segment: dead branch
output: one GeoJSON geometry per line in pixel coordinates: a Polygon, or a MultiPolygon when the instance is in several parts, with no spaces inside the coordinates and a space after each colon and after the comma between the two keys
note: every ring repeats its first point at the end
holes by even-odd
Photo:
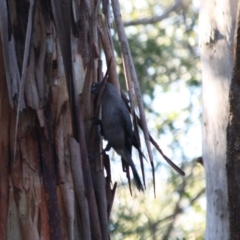
{"type": "Polygon", "coordinates": [[[136,20],[125,22],[124,25],[125,27],[132,26],[140,25],[153,24],[161,21],[169,17],[170,13],[175,12],[179,12],[179,10],[181,10],[183,6],[183,4],[182,0],[175,0],[175,3],[171,6],[162,14],[161,15],[148,18],[144,18],[136,20]]]}
{"type": "MultiPolygon", "coordinates": [[[[149,137],[151,142],[158,151],[171,167],[177,172],[181,175],[184,176],[185,174],[183,170],[181,169],[170,160],[163,152],[160,147],[157,143],[152,137],[149,132],[148,135],[149,133],[149,137]]],[[[136,114],[137,113],[133,112],[134,116],[135,117],[140,128],[143,130],[143,128],[142,123],[140,119],[136,114]]],[[[127,106],[129,110],[129,112],[131,112],[130,108],[128,104],[128,100],[126,96],[122,91],[121,94],[121,95],[127,106]]]]}

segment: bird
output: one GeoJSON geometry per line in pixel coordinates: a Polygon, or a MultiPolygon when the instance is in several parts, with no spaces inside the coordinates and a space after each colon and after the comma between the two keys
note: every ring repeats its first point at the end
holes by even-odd
{"type": "MultiPolygon", "coordinates": [[[[133,146],[134,146],[138,151],[141,156],[147,161],[146,157],[145,156],[141,150],[140,148],[140,144],[133,130],[132,145],[133,146]]],[[[98,125],[99,125],[99,132],[102,137],[104,137],[103,129],[102,124],[102,122],[98,117],[95,117],[91,118],[91,119],[93,123],[93,124],[98,125]]],[[[111,148],[110,144],[108,144],[106,148],[104,150],[94,157],[94,158],[97,157],[103,153],[110,150],[111,148]]]]}
{"type": "MultiPolygon", "coordinates": [[[[94,120],[102,127],[101,133],[108,142],[107,146],[104,151],[108,150],[112,147],[122,158],[131,168],[136,185],[139,191],[144,191],[142,183],[135,166],[131,156],[132,154],[132,146],[135,141],[132,129],[132,124],[130,116],[127,107],[125,103],[119,94],[116,87],[110,83],[106,82],[102,97],[102,113],[101,122],[94,120]]],[[[103,84],[103,81],[92,84],[91,89],[91,93],[98,95],[103,84]]]]}

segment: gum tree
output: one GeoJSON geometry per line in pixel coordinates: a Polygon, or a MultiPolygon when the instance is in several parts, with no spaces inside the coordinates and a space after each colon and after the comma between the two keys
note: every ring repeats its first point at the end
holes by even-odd
{"type": "Polygon", "coordinates": [[[206,234],[206,239],[230,239],[229,222],[229,207],[230,205],[228,191],[231,187],[229,179],[233,177],[232,173],[226,171],[227,155],[226,156],[227,146],[227,140],[231,139],[227,137],[228,111],[229,105],[229,91],[233,72],[234,58],[234,39],[236,20],[238,1],[234,0],[216,1],[207,1],[203,0],[201,6],[199,24],[200,43],[202,67],[203,95],[203,158],[206,180],[207,212],[206,234]]]}

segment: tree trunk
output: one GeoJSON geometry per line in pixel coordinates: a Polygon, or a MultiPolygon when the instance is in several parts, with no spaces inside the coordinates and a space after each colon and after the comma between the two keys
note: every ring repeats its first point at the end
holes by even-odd
{"type": "Polygon", "coordinates": [[[240,6],[238,6],[238,22],[236,35],[235,52],[235,56],[233,76],[229,95],[230,99],[229,120],[227,136],[227,142],[228,140],[227,149],[227,170],[228,182],[229,204],[230,226],[230,240],[238,240],[240,235],[240,203],[239,205],[240,199],[240,157],[239,159],[240,141],[239,135],[240,129],[240,104],[239,106],[240,98],[240,37],[240,13],[239,15],[240,6]]]}
{"type": "MultiPolygon", "coordinates": [[[[99,159],[90,163],[88,155],[94,155],[100,151],[97,129],[92,127],[91,117],[93,117],[93,103],[90,92],[90,84],[96,81],[101,72],[101,66],[99,56],[101,43],[98,37],[100,2],[57,0],[46,1],[26,0],[0,0],[0,147],[0,239],[14,240],[57,239],[94,239],[98,240],[109,239],[108,226],[108,216],[114,194],[109,186],[111,179],[105,180],[103,168],[99,159]],[[95,162],[100,162],[97,167],[95,162]]],[[[108,3],[103,2],[104,10],[108,9],[108,3]]],[[[111,67],[116,69],[114,63],[111,67]]]]}
{"type": "Polygon", "coordinates": [[[209,0],[203,0],[201,6],[199,23],[200,27],[200,41],[202,68],[203,90],[203,159],[205,171],[206,181],[207,211],[206,238],[210,240],[215,239],[223,239],[225,240],[230,238],[229,231],[228,191],[227,185],[226,164],[226,131],[228,119],[228,97],[230,84],[232,76],[233,64],[233,47],[238,0],[232,0],[217,1],[209,0]]]}

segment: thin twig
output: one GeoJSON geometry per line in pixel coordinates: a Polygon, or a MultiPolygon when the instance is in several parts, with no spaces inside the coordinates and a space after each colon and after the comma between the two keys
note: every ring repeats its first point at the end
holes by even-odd
{"type": "Polygon", "coordinates": [[[144,18],[136,20],[125,22],[124,25],[125,27],[132,26],[140,25],[153,24],[163,20],[169,17],[170,13],[174,12],[178,12],[181,8],[183,5],[182,0],[176,0],[174,4],[171,6],[162,14],[161,15],[148,18],[144,18]]]}
{"type": "MultiPolygon", "coordinates": [[[[150,134],[151,133],[147,133],[149,134],[149,137],[151,142],[158,151],[162,156],[168,163],[171,167],[181,175],[184,176],[185,174],[183,170],[181,169],[170,160],[163,152],[160,147],[157,143],[152,137],[150,134]]],[[[129,110],[129,112],[131,112],[130,109],[129,105],[127,104],[128,102],[128,100],[125,94],[124,95],[123,91],[121,95],[127,106],[129,110]]],[[[136,114],[134,111],[133,115],[134,113],[136,120],[137,118],[137,122],[141,129],[143,129],[142,123],[140,119],[136,114]]]]}

